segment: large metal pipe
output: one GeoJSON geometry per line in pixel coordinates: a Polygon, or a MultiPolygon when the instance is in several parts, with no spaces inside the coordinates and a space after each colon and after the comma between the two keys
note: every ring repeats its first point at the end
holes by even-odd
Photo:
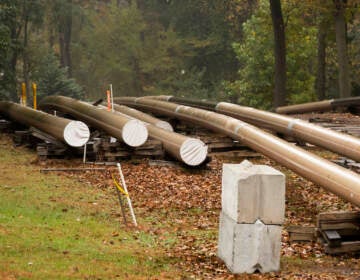
{"type": "Polygon", "coordinates": [[[205,110],[147,98],[136,98],[126,97],[124,98],[116,98],[115,102],[121,104],[131,106],[152,112],[163,114],[206,127],[215,131],[223,133],[237,140],[239,140],[253,149],[265,155],[302,176],[358,206],[360,206],[360,176],[353,172],[345,169],[339,166],[274,136],[246,123],[228,116],[205,110]]]}
{"type": "Polygon", "coordinates": [[[316,102],[311,102],[303,104],[298,104],[294,105],[284,106],[276,108],[276,113],[283,114],[295,114],[299,113],[320,112],[325,112],[333,110],[333,108],[331,104],[333,100],[326,100],[322,101],[316,102]]]}
{"type": "Polygon", "coordinates": [[[350,97],[348,98],[334,99],[315,102],[285,106],[279,107],[276,110],[277,113],[282,114],[295,114],[299,113],[320,112],[324,112],[331,111],[339,107],[351,108],[352,107],[360,107],[360,97],[350,97]]]}
{"type": "MultiPolygon", "coordinates": [[[[128,107],[127,106],[114,104],[115,114],[125,114],[124,112],[131,112],[131,117],[144,122],[147,127],[149,134],[149,136],[162,142],[165,151],[180,161],[190,166],[197,166],[204,162],[207,157],[207,150],[208,148],[203,141],[195,138],[191,138],[159,127],[154,125],[159,123],[160,120],[142,112],[128,107]],[[150,125],[149,120],[154,122],[150,125]],[[116,111],[121,108],[121,111],[116,111]]],[[[107,108],[100,105],[99,107],[104,110],[107,110],[107,108]]]]}
{"type": "Polygon", "coordinates": [[[28,126],[31,126],[73,147],[82,147],[89,139],[90,133],[87,125],[80,121],[75,121],[55,116],[14,103],[5,101],[0,101],[0,114],[7,118],[28,126]]]}
{"type": "Polygon", "coordinates": [[[138,110],[122,105],[114,104],[114,110],[135,118],[147,123],[151,124],[155,126],[169,131],[173,131],[173,128],[170,123],[154,117],[148,114],[142,112],[138,110]]]}
{"type": "Polygon", "coordinates": [[[283,134],[292,136],[296,138],[324,148],[357,161],[360,161],[360,139],[344,133],[337,132],[327,128],[312,124],[306,121],[285,116],[274,113],[264,111],[249,107],[223,102],[215,102],[203,101],[167,96],[152,97],[158,100],[164,100],[196,107],[200,106],[223,114],[228,115],[260,127],[269,129],[283,134]]]}
{"type": "Polygon", "coordinates": [[[55,109],[71,115],[79,119],[100,130],[107,132],[110,136],[114,137],[130,146],[135,147],[140,146],[145,143],[148,137],[148,132],[146,127],[143,123],[125,116],[116,115],[84,102],[79,101],[68,97],[60,96],[48,96],[43,99],[39,105],[40,108],[55,109]]]}

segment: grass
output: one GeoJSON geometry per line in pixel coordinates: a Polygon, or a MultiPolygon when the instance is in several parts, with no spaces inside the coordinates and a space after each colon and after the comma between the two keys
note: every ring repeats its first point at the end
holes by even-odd
{"type": "Polygon", "coordinates": [[[93,203],[99,199],[99,190],[84,185],[74,180],[51,174],[43,174],[39,172],[40,167],[36,164],[30,164],[35,160],[35,156],[30,152],[21,148],[11,148],[11,144],[4,136],[0,136],[0,278],[9,279],[15,278],[20,279],[112,279],[116,278],[147,279],[162,273],[164,277],[177,274],[169,259],[156,246],[153,236],[141,231],[129,230],[120,225],[118,220],[109,214],[110,210],[100,203],[93,203]]]}

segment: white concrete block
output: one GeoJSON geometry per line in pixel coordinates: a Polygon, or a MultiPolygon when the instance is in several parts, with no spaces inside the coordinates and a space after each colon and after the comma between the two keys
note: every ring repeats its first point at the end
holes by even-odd
{"type": "Polygon", "coordinates": [[[239,223],[247,223],[251,224],[259,219],[265,224],[281,225],[284,221],[285,211],[285,175],[269,166],[261,165],[254,165],[246,160],[239,164],[224,164],[222,178],[222,210],[230,217],[239,223]]]}
{"type": "Polygon", "coordinates": [[[238,224],[224,213],[222,211],[220,218],[219,240],[218,249],[218,257],[222,259],[230,271],[235,274],[242,273],[253,273],[256,271],[263,273],[274,271],[278,271],[280,268],[281,233],[283,227],[276,225],[264,225],[261,221],[257,221],[253,224],[238,224]]]}

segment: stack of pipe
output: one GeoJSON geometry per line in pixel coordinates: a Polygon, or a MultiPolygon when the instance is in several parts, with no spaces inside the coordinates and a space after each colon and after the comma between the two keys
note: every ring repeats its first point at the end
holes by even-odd
{"type": "Polygon", "coordinates": [[[319,146],[352,159],[356,161],[360,161],[360,139],[344,133],[337,132],[327,128],[312,124],[306,121],[285,116],[249,107],[223,102],[218,102],[204,101],[168,96],[150,97],[157,100],[170,101],[186,105],[204,108],[237,118],[241,120],[285,135],[289,135],[312,144],[319,146]]]}
{"type": "MultiPolygon", "coordinates": [[[[192,138],[173,132],[171,125],[167,123],[137,110],[133,109],[123,105],[118,105],[114,104],[114,109],[116,113],[129,115],[145,123],[149,132],[149,136],[162,142],[165,151],[167,152],[175,158],[189,166],[197,166],[204,162],[207,157],[207,151],[208,147],[200,139],[192,138]]],[[[99,107],[105,111],[107,108],[103,106],[99,107]]]]}
{"type": "Polygon", "coordinates": [[[39,105],[40,108],[59,110],[87,123],[97,129],[107,132],[110,136],[114,137],[130,146],[135,147],[143,145],[146,141],[148,137],[148,131],[145,125],[141,122],[123,115],[117,115],[84,102],[79,101],[65,96],[48,96],[43,99],[39,105]]]}
{"type": "Polygon", "coordinates": [[[154,117],[148,114],[146,114],[138,110],[136,110],[127,106],[122,105],[114,104],[113,109],[114,107],[114,110],[137,119],[155,126],[172,132],[173,128],[170,123],[154,117]]]}
{"type": "Polygon", "coordinates": [[[237,140],[239,140],[253,149],[265,155],[302,176],[320,185],[326,189],[349,201],[360,207],[360,176],[357,174],[291,144],[259,129],[237,119],[217,113],[205,110],[147,98],[137,98],[125,97],[115,99],[116,103],[123,104],[156,113],[163,114],[196,124],[200,125],[218,132],[223,133],[237,140]]]}
{"type": "Polygon", "coordinates": [[[0,101],[0,112],[3,116],[12,120],[18,122],[27,126],[31,126],[73,147],[80,147],[86,144],[89,139],[90,133],[87,125],[80,121],[75,121],[55,116],[14,103],[5,101],[0,101]]]}

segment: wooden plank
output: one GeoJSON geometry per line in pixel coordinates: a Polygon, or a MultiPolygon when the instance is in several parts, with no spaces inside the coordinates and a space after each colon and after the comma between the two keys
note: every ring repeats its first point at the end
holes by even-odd
{"type": "Polygon", "coordinates": [[[31,127],[29,130],[29,131],[33,137],[37,138],[45,142],[50,143],[58,147],[62,147],[65,148],[66,146],[65,144],[51,136],[35,128],[31,127]]]}
{"type": "Polygon", "coordinates": [[[130,156],[130,152],[128,151],[117,151],[115,152],[105,152],[104,155],[106,158],[122,157],[125,157],[130,156]]]}
{"type": "Polygon", "coordinates": [[[345,211],[339,211],[335,212],[319,213],[317,219],[318,227],[320,227],[320,223],[328,223],[326,224],[333,223],[338,223],[347,222],[349,221],[353,223],[354,222],[360,223],[360,212],[358,211],[351,211],[353,212],[345,211]]]}
{"type": "Polygon", "coordinates": [[[352,241],[350,242],[341,242],[341,243],[339,247],[330,247],[329,244],[325,244],[324,247],[326,253],[331,254],[338,254],[343,253],[356,252],[360,251],[360,241],[352,241]]]}
{"type": "Polygon", "coordinates": [[[289,234],[290,242],[304,242],[315,241],[316,237],[315,234],[315,227],[309,226],[290,226],[285,229],[287,230],[289,234]]]}
{"type": "Polygon", "coordinates": [[[47,168],[43,169],[40,169],[40,172],[44,173],[51,172],[78,172],[95,171],[105,171],[108,169],[104,168],[47,168]]]}
{"type": "Polygon", "coordinates": [[[259,153],[247,150],[235,150],[231,151],[227,151],[219,152],[220,151],[213,152],[209,152],[209,157],[246,157],[246,158],[250,157],[254,158],[261,157],[261,153],[260,155],[259,153]]]}
{"type": "Polygon", "coordinates": [[[322,222],[319,224],[319,228],[320,228],[323,230],[337,230],[346,229],[359,230],[359,227],[356,222],[347,222],[349,223],[343,222],[336,223],[332,222],[322,222]]]}
{"type": "Polygon", "coordinates": [[[163,156],[165,154],[163,150],[148,150],[150,151],[144,150],[134,150],[132,154],[134,155],[149,156],[163,156]]]}

